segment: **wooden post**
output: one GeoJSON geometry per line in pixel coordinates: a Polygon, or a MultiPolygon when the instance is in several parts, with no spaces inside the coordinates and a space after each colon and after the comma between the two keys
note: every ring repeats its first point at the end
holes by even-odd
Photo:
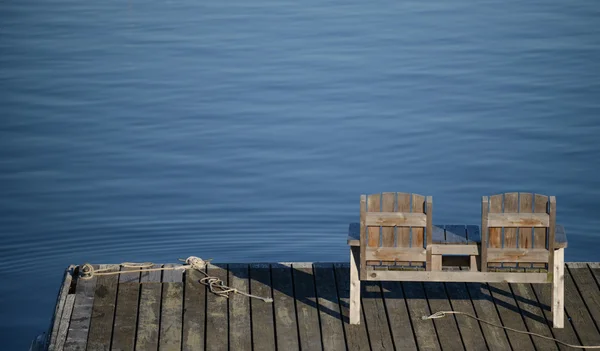
{"type": "Polygon", "coordinates": [[[480,267],[481,272],[487,272],[487,253],[489,236],[487,223],[488,219],[488,197],[483,195],[482,200],[482,215],[481,238],[481,257],[480,255],[481,269],[480,267]]]}
{"type": "Polygon", "coordinates": [[[553,278],[552,285],[553,289],[552,300],[553,326],[555,328],[564,328],[564,265],[565,267],[564,258],[564,248],[561,248],[554,251],[554,257],[553,278]]]}
{"type": "Polygon", "coordinates": [[[477,261],[477,256],[475,255],[470,255],[470,271],[476,272],[477,270],[478,272],[477,261]]]}
{"type": "MultiPolygon", "coordinates": [[[[548,235],[547,242],[549,254],[548,267],[548,272],[550,273],[554,266],[555,268],[554,261],[555,254],[554,250],[555,238],[556,216],[556,200],[554,196],[550,196],[549,199],[548,209],[549,219],[548,235]]],[[[560,268],[564,270],[564,267],[560,268]]],[[[556,279],[552,279],[553,282],[556,279]]],[[[551,276],[548,278],[552,278],[551,276]]]]}
{"type": "MultiPolygon", "coordinates": [[[[431,271],[441,271],[442,269],[442,255],[438,254],[432,254],[431,257],[431,271]]],[[[430,250],[432,249],[427,249],[430,250]]]]}
{"type": "Polygon", "coordinates": [[[351,246],[350,259],[350,317],[349,315],[350,324],[360,324],[361,305],[360,298],[360,291],[361,289],[359,275],[360,253],[360,248],[355,246],[351,246]]]}
{"type": "MultiPolygon", "coordinates": [[[[433,208],[432,200],[432,196],[426,196],[426,214],[427,218],[426,229],[426,246],[427,250],[426,263],[426,270],[431,272],[433,265],[431,252],[432,238],[433,231],[432,218],[432,206],[433,208]]],[[[440,264],[441,267],[441,261],[440,264]]]]}
{"type": "MultiPolygon", "coordinates": [[[[361,195],[360,200],[360,258],[359,273],[361,279],[366,279],[367,272],[366,271],[366,251],[367,243],[366,220],[366,195],[361,195]]],[[[353,260],[350,264],[352,265],[353,260]]]]}

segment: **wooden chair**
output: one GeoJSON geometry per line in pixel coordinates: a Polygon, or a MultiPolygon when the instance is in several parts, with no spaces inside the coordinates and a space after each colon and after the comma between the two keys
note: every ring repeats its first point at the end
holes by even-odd
{"type": "MultiPolygon", "coordinates": [[[[482,196],[482,218],[481,271],[502,274],[508,272],[519,272],[518,282],[545,283],[552,283],[553,290],[552,299],[553,323],[555,328],[562,328],[564,323],[564,248],[566,244],[566,238],[556,241],[556,197],[537,194],[512,192],[490,196],[482,196]]],[[[565,231],[561,229],[563,237],[565,231]]]]}
{"type": "Polygon", "coordinates": [[[358,324],[360,320],[360,281],[413,281],[466,282],[553,283],[552,311],[554,328],[562,328],[564,319],[564,250],[567,244],[564,228],[555,224],[556,204],[554,197],[528,193],[507,193],[483,198],[481,232],[476,225],[458,226],[454,225],[432,226],[432,197],[405,193],[385,193],[381,194],[362,195],[360,201],[360,223],[351,223],[349,230],[348,243],[351,249],[350,276],[350,324],[358,324]],[[446,266],[468,266],[471,270],[443,270],[446,262],[455,262],[446,266]]]}
{"type": "Polygon", "coordinates": [[[360,246],[351,246],[351,272],[350,321],[352,325],[360,322],[360,280],[389,280],[385,274],[382,279],[381,274],[394,272],[393,270],[379,271],[378,268],[394,269],[403,267],[413,269],[431,269],[431,256],[426,249],[431,243],[432,236],[425,233],[432,233],[432,198],[416,194],[390,192],[381,194],[362,195],[360,199],[360,246]]]}

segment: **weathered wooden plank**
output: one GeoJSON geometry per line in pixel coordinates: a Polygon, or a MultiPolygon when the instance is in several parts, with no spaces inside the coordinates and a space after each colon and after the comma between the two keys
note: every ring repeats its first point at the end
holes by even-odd
{"type": "MultiPolygon", "coordinates": [[[[460,334],[454,316],[449,316],[444,319],[434,319],[434,322],[440,345],[443,350],[464,350],[464,346],[460,337],[458,337],[460,334]]],[[[443,283],[424,283],[425,295],[432,313],[440,311],[447,311],[452,310],[443,283]]]]}
{"type": "MultiPolygon", "coordinates": [[[[486,284],[476,283],[467,283],[467,288],[477,315],[477,317],[495,324],[501,324],[501,322],[496,309],[491,295],[486,284]]],[[[484,323],[480,323],[483,334],[488,346],[489,350],[493,351],[497,350],[502,351],[511,349],[505,331],[501,329],[493,327],[484,323]]]]}
{"type": "Polygon", "coordinates": [[[478,225],[468,225],[466,226],[467,234],[467,243],[470,244],[480,243],[481,241],[481,236],[480,229],[478,225]]]}
{"type": "Polygon", "coordinates": [[[432,249],[432,254],[455,255],[479,255],[479,248],[475,245],[466,245],[468,244],[460,245],[443,245],[436,244],[430,245],[431,251],[432,249]]]}
{"type": "Polygon", "coordinates": [[[341,317],[334,273],[333,268],[333,264],[329,263],[314,263],[314,269],[315,281],[319,310],[323,348],[325,351],[330,350],[346,350],[343,327],[341,317]]]}
{"type": "MultiPolygon", "coordinates": [[[[494,223],[490,223],[489,216],[493,214],[498,214],[502,215],[502,211],[503,195],[499,194],[495,195],[489,197],[489,212],[486,221],[488,228],[489,235],[488,239],[489,241],[488,248],[501,248],[502,246],[502,226],[495,226],[494,223]]],[[[482,259],[485,255],[486,260],[481,262],[487,262],[487,267],[501,267],[501,263],[489,263],[487,260],[487,252],[484,256],[482,253],[482,259]]]]}
{"type": "Polygon", "coordinates": [[[521,227],[527,227],[544,228],[549,226],[549,215],[542,213],[488,213],[488,225],[490,228],[495,227],[514,228],[521,227]]]}
{"type": "Polygon", "coordinates": [[[596,281],[591,271],[587,266],[582,268],[576,268],[571,264],[567,264],[568,270],[575,284],[589,311],[591,316],[595,323],[597,329],[600,330],[600,290],[596,281]]]}
{"type": "MultiPolygon", "coordinates": [[[[72,265],[66,269],[62,283],[58,294],[50,332],[48,334],[48,351],[55,351],[58,335],[58,333],[61,326],[63,311],[65,311],[65,305],[73,277],[73,273],[76,266],[72,265]]],[[[62,334],[62,338],[66,337],[66,334],[62,334]]],[[[69,312],[69,319],[70,317],[70,311],[69,312]]],[[[67,329],[64,329],[66,333],[67,329]]],[[[74,296],[73,299],[74,302],[74,296]]],[[[64,345],[64,339],[63,342],[64,345]]]]}
{"type": "MultiPolygon", "coordinates": [[[[97,278],[95,290],[94,300],[86,350],[94,351],[99,350],[109,350],[111,343],[114,316],[119,275],[102,275],[97,278]]],[[[119,272],[119,265],[109,265],[106,272],[119,272]]]]}
{"type": "MultiPolygon", "coordinates": [[[[536,297],[530,284],[511,284],[512,290],[522,315],[528,331],[552,338],[553,337],[552,332],[546,321],[543,313],[540,307],[536,297]]],[[[558,350],[557,344],[553,341],[537,337],[533,337],[532,339],[537,350],[558,350]]]]}
{"type": "MultiPolygon", "coordinates": [[[[519,194],[515,192],[513,193],[506,193],[504,199],[504,214],[515,214],[519,212],[519,194]]],[[[512,227],[508,227],[504,229],[504,238],[503,247],[506,249],[517,249],[517,228],[512,227]]],[[[515,267],[518,265],[513,262],[507,262],[503,264],[503,267],[515,267]]],[[[494,261],[489,261],[489,256],[488,259],[489,263],[494,261]]]]}
{"type": "Polygon", "coordinates": [[[487,272],[488,270],[487,252],[490,244],[490,233],[488,224],[487,220],[489,209],[489,198],[483,195],[481,205],[481,236],[482,240],[481,244],[480,267],[479,267],[481,272],[487,272]]]}
{"type": "MultiPolygon", "coordinates": [[[[162,271],[152,271],[150,272],[142,272],[140,279],[140,293],[139,312],[137,325],[135,350],[140,351],[151,350],[158,351],[158,346],[160,314],[162,287],[161,281],[162,271]]],[[[151,267],[152,269],[162,268],[162,264],[156,264],[151,267]]]]}
{"type": "MultiPolygon", "coordinates": [[[[228,299],[224,297],[215,294],[207,291],[206,314],[206,350],[228,350],[228,335],[229,331],[228,326],[228,299]]],[[[228,269],[226,264],[210,264],[207,268],[207,275],[213,277],[220,279],[224,285],[228,285],[228,269]]]]}
{"type": "Polygon", "coordinates": [[[300,345],[302,350],[318,350],[322,349],[321,336],[319,326],[319,320],[314,281],[312,265],[293,264],[292,267],[295,289],[296,305],[296,310],[298,321],[299,335],[300,345]]]}
{"type": "MultiPolygon", "coordinates": [[[[184,291],[183,284],[183,272],[180,268],[175,270],[167,270],[163,271],[162,282],[162,298],[161,313],[159,333],[159,350],[171,351],[180,350],[182,346],[183,306],[183,295],[184,291]]],[[[175,268],[182,266],[175,264],[166,264],[164,268],[171,267],[175,268]]]]}
{"type": "Polygon", "coordinates": [[[363,351],[370,350],[367,333],[364,320],[359,324],[353,325],[349,324],[350,318],[350,313],[349,309],[350,303],[350,288],[349,269],[346,264],[335,264],[335,273],[337,284],[338,294],[340,301],[343,324],[348,350],[358,350],[363,351]]]}
{"type": "MultiPolygon", "coordinates": [[[[426,215],[418,213],[385,212],[381,212],[379,213],[367,213],[366,218],[366,224],[368,227],[373,226],[391,227],[395,226],[402,227],[426,227],[426,215]]],[[[406,241],[403,237],[401,241],[406,241]]],[[[408,230],[408,228],[404,228],[403,230],[408,230]]],[[[410,244],[410,236],[408,241],[410,244]]]]}
{"type": "Polygon", "coordinates": [[[121,273],[119,277],[113,332],[112,350],[134,350],[135,342],[135,338],[137,331],[137,319],[139,300],[139,292],[140,268],[121,267],[121,273]]]}
{"type": "MultiPolygon", "coordinates": [[[[474,319],[462,316],[456,316],[456,320],[458,325],[464,346],[467,351],[474,350],[487,350],[484,338],[478,322],[474,319]]],[[[450,283],[446,283],[446,289],[451,305],[451,310],[476,315],[469,295],[465,283],[452,282],[450,283]]]]}
{"type": "Polygon", "coordinates": [[[394,350],[392,338],[390,333],[390,329],[387,320],[386,313],[381,291],[380,284],[377,282],[361,282],[362,293],[361,294],[365,320],[370,341],[373,350],[394,350]]]}
{"type": "MultiPolygon", "coordinates": [[[[365,225],[369,227],[369,223],[366,218],[373,212],[380,212],[381,206],[381,194],[373,194],[368,196],[367,197],[367,212],[365,216],[365,225]]],[[[379,246],[380,242],[380,228],[375,226],[367,228],[368,240],[368,247],[375,247],[379,246]]]]}
{"type": "MultiPolygon", "coordinates": [[[[238,350],[243,351],[252,349],[252,336],[250,314],[250,301],[248,297],[240,294],[233,294],[229,300],[229,328],[230,350],[238,350]]],[[[229,286],[242,292],[249,293],[249,266],[246,264],[229,264],[229,286]]],[[[186,289],[186,299],[188,291],[186,289]]]]}
{"type": "MultiPolygon", "coordinates": [[[[410,230],[409,226],[419,227],[424,227],[426,224],[426,216],[422,213],[411,213],[411,208],[410,203],[411,199],[411,195],[407,193],[397,193],[397,215],[407,215],[398,217],[396,232],[397,232],[397,246],[402,247],[410,247],[411,242],[410,235],[410,230]],[[405,217],[405,220],[401,219],[405,217]]],[[[408,264],[408,262],[399,262],[399,264],[404,265],[408,264]]]]}
{"type": "Polygon", "coordinates": [[[569,271],[565,269],[565,301],[567,301],[565,308],[583,345],[600,345],[600,334],[588,309],[586,306],[584,301],[577,288],[569,271]]]}
{"type": "Polygon", "coordinates": [[[58,332],[56,336],[56,342],[53,346],[52,350],[63,350],[66,340],[67,334],[74,305],[75,298],[76,294],[68,294],[66,297],[60,321],[58,328],[58,332]]]}
{"type": "Polygon", "coordinates": [[[422,248],[407,248],[385,247],[370,247],[366,249],[366,254],[367,260],[388,260],[387,263],[388,264],[394,260],[403,261],[425,261],[426,257],[426,250],[422,248]]]}
{"type": "Polygon", "coordinates": [[[548,262],[548,250],[544,249],[488,249],[488,262],[548,262]]]}
{"type": "Polygon", "coordinates": [[[600,286],[600,262],[594,262],[592,263],[588,263],[588,267],[589,267],[599,286],[600,286]]]}
{"type": "MultiPolygon", "coordinates": [[[[533,236],[532,227],[523,227],[518,229],[519,243],[519,248],[528,249],[533,247],[533,236]]],[[[519,193],[519,213],[533,213],[533,194],[529,193],[519,193]]],[[[542,227],[537,230],[544,230],[542,227]]]]}
{"type": "MultiPolygon", "coordinates": [[[[203,273],[194,269],[188,269],[185,273],[184,299],[183,314],[183,324],[182,347],[184,351],[204,350],[205,346],[206,306],[206,286],[200,283],[200,280],[206,276],[203,273]]],[[[234,278],[233,283],[238,282],[234,278]]],[[[249,319],[249,310],[247,317],[249,319]]],[[[232,344],[234,339],[232,335],[232,344]]],[[[206,272],[205,268],[202,272],[206,272]]],[[[231,274],[230,281],[232,281],[231,274]]]]}
{"type": "MultiPolygon", "coordinates": [[[[64,345],[65,349],[74,351],[81,350],[85,350],[87,345],[87,340],[91,318],[91,314],[93,306],[94,293],[97,277],[95,276],[90,279],[77,278],[74,304],[66,340],[64,345]]],[[[94,269],[96,270],[104,268],[104,266],[93,265],[94,269]]]]}
{"type": "MultiPolygon", "coordinates": [[[[547,323],[555,338],[570,344],[577,345],[581,345],[571,322],[567,320],[563,328],[557,329],[551,329],[552,323],[551,301],[552,291],[552,286],[549,284],[531,284],[535,293],[547,323]]],[[[562,350],[572,350],[574,349],[559,344],[558,347],[562,350]]]]}
{"type": "Polygon", "coordinates": [[[446,244],[457,244],[459,245],[467,243],[466,236],[466,225],[445,225],[446,244]]]}
{"type": "MultiPolygon", "coordinates": [[[[411,246],[421,248],[419,247],[424,247],[424,228],[416,227],[411,228],[411,246]]],[[[412,213],[425,213],[425,197],[421,195],[416,194],[412,194],[412,213]]]]}
{"type": "MultiPolygon", "coordinates": [[[[258,299],[251,299],[253,345],[255,350],[276,350],[275,338],[274,308],[274,303],[268,303],[258,299]]],[[[269,264],[252,264],[250,267],[250,276],[251,280],[250,288],[251,294],[263,297],[272,297],[271,287],[270,268],[269,264]]]]}
{"type": "Polygon", "coordinates": [[[275,316],[277,350],[299,350],[298,335],[298,331],[292,275],[291,265],[277,264],[271,265],[271,271],[275,316]]]}
{"type": "MultiPolygon", "coordinates": [[[[390,248],[395,246],[395,242],[394,227],[383,227],[381,230],[381,245],[384,247],[390,247],[390,248]]],[[[388,193],[382,193],[382,212],[393,212],[395,207],[396,193],[388,193]]],[[[381,262],[386,265],[392,265],[395,263],[394,260],[381,262]]]]}
{"type": "Polygon", "coordinates": [[[416,350],[417,348],[416,341],[414,336],[409,313],[405,301],[404,293],[400,282],[381,282],[382,291],[385,307],[388,317],[393,341],[397,350],[416,350]]]}
{"type": "Polygon", "coordinates": [[[418,282],[403,282],[402,285],[407,305],[417,344],[419,349],[434,350],[439,350],[441,349],[432,320],[422,320],[422,316],[428,316],[432,313],[428,306],[428,305],[422,283],[418,282]]]}
{"type": "Polygon", "coordinates": [[[367,277],[369,281],[419,281],[442,282],[498,282],[521,283],[547,283],[547,273],[531,273],[509,272],[473,272],[463,271],[459,272],[449,271],[397,271],[375,270],[369,272],[367,277]]]}
{"type": "MultiPolygon", "coordinates": [[[[519,330],[526,330],[526,327],[521,316],[517,303],[507,283],[494,283],[489,285],[491,292],[502,322],[504,326],[519,330]]],[[[525,350],[535,350],[534,346],[531,340],[530,336],[508,330],[506,332],[510,343],[514,349],[525,350]]]]}

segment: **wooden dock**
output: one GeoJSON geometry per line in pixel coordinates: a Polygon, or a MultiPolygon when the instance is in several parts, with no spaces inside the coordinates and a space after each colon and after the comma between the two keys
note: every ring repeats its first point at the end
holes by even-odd
{"type": "MultiPolygon", "coordinates": [[[[121,275],[99,276],[86,280],[77,277],[78,266],[69,267],[59,294],[54,319],[48,333],[31,346],[36,350],[342,350],[561,350],[570,349],[554,342],[493,327],[463,316],[451,316],[434,320],[421,320],[423,316],[442,310],[455,310],[475,314],[480,318],[509,327],[537,333],[577,345],[600,345],[600,263],[567,263],[565,270],[565,329],[553,329],[550,309],[551,285],[511,284],[388,282],[363,282],[361,325],[348,325],[349,268],[347,263],[278,263],[273,264],[217,264],[207,266],[207,273],[221,279],[232,287],[258,295],[273,297],[273,304],[235,294],[229,299],[210,294],[198,281],[204,276],[196,271],[129,272],[121,275]]],[[[119,271],[119,265],[99,265],[119,271]]]]}

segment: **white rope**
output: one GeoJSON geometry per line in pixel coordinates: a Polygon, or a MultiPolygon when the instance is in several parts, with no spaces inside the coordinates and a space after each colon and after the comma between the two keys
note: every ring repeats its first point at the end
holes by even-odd
{"type": "Polygon", "coordinates": [[[422,316],[422,320],[439,319],[444,317],[449,314],[459,315],[463,315],[472,318],[481,322],[495,327],[504,329],[512,331],[517,333],[530,335],[548,340],[554,341],[565,346],[573,348],[588,349],[600,349],[600,345],[590,346],[572,345],[554,338],[546,336],[536,333],[519,330],[512,328],[493,323],[482,319],[468,313],[457,311],[439,311],[429,316],[422,316]]]}
{"type": "Polygon", "coordinates": [[[211,293],[222,297],[229,298],[231,294],[240,294],[248,297],[262,300],[268,303],[274,302],[272,298],[253,295],[225,285],[223,281],[217,277],[210,276],[204,271],[210,260],[206,261],[198,257],[190,256],[185,261],[187,265],[182,265],[158,268],[151,268],[154,264],[150,262],[140,263],[125,262],[120,264],[122,267],[131,268],[140,268],[139,270],[133,271],[111,271],[111,268],[95,270],[91,264],[87,263],[81,267],[79,277],[84,280],[90,279],[96,276],[118,275],[123,273],[160,271],[175,270],[183,270],[194,269],[206,276],[198,282],[208,287],[211,293]]]}

